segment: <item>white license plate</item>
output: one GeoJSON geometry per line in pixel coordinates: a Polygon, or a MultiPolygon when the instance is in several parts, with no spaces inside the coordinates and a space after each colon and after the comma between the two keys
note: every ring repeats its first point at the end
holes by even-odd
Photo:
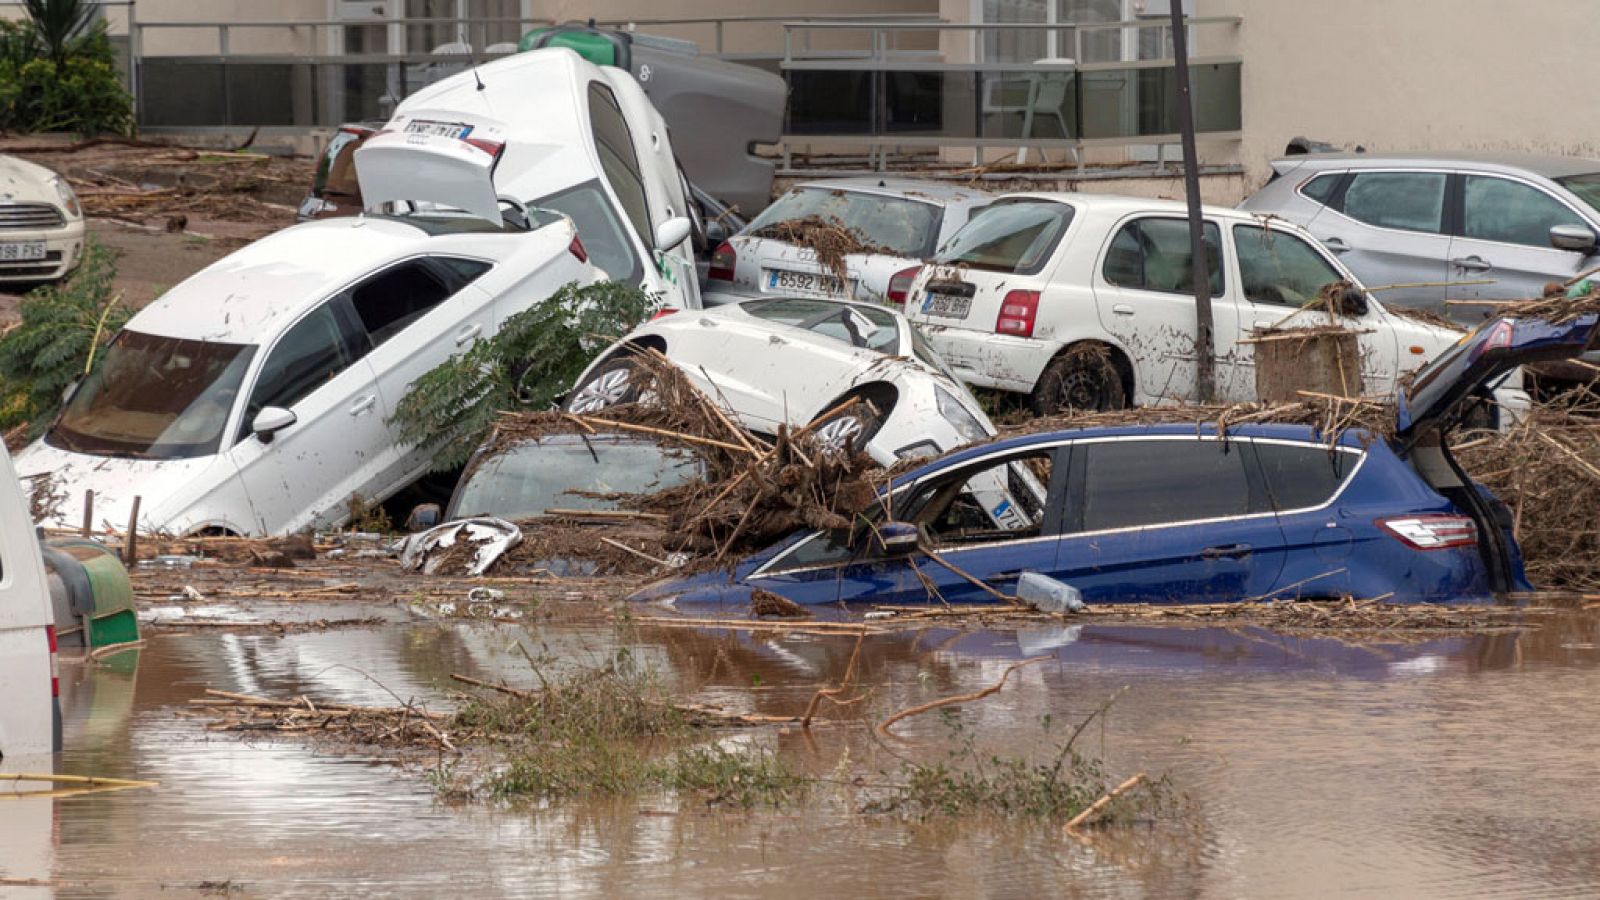
{"type": "Polygon", "coordinates": [[[769,290],[791,291],[801,293],[840,296],[844,294],[843,282],[835,276],[785,270],[768,270],[767,286],[769,290]]]}
{"type": "Polygon", "coordinates": [[[453,123],[425,120],[413,120],[406,124],[406,133],[416,133],[458,139],[464,139],[472,130],[473,126],[459,123],[453,123]]]}
{"type": "Polygon", "coordinates": [[[924,297],[922,311],[924,315],[936,316],[952,318],[966,318],[970,311],[971,298],[947,294],[927,293],[924,297]]]}
{"type": "Polygon", "coordinates": [[[0,262],[44,260],[46,256],[46,244],[42,241],[34,242],[18,242],[0,243],[0,262]]]}

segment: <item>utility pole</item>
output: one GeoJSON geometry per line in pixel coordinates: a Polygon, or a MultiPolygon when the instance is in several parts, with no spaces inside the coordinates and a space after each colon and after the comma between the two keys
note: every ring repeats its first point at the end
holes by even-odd
{"type": "Polygon", "coordinates": [[[1195,131],[1192,108],[1186,30],[1182,0],[1169,0],[1177,86],[1175,101],[1182,146],[1185,190],[1187,200],[1197,324],[1195,341],[1197,401],[1210,404],[1215,398],[1214,319],[1209,291],[1210,275],[1204,244],[1195,131]]]}

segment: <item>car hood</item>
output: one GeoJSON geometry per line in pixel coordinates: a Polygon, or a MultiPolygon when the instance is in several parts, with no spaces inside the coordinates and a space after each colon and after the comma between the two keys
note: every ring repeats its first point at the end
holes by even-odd
{"type": "Polygon", "coordinates": [[[58,205],[60,199],[50,183],[57,175],[49,169],[16,157],[0,155],[0,202],[45,202],[58,205]]]}
{"type": "Polygon", "coordinates": [[[83,523],[85,491],[94,491],[92,529],[123,531],[128,527],[134,496],[140,497],[139,530],[180,530],[190,524],[182,519],[190,500],[207,486],[206,472],[214,467],[228,467],[228,462],[219,456],[163,460],[128,459],[87,455],[51,446],[38,440],[15,458],[15,467],[26,494],[31,488],[30,475],[51,474],[56,492],[66,498],[54,507],[54,514],[35,524],[63,528],[79,528],[83,523]]]}

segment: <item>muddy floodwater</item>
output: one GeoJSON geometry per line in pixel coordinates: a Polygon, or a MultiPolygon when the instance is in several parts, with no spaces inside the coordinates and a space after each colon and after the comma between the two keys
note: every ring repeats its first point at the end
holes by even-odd
{"type": "Polygon", "coordinates": [[[1188,810],[1177,823],[1109,833],[1085,845],[1043,826],[965,820],[918,823],[864,813],[826,790],[799,809],[729,813],[661,797],[540,807],[438,800],[423,769],[299,739],[208,731],[189,703],[208,688],[326,703],[395,704],[396,697],[447,710],[458,695],[451,673],[528,685],[534,677],[516,642],[557,664],[598,664],[625,645],[684,694],[745,712],[798,713],[818,686],[839,678],[857,638],[851,635],[738,632],[605,624],[493,624],[299,607],[296,615],[329,618],[376,615],[383,621],[322,631],[153,630],[147,648],[100,664],[63,666],[67,752],[54,763],[60,772],[157,780],[159,788],[84,796],[0,801],[0,892],[21,897],[234,896],[867,896],[1552,896],[1600,894],[1600,807],[1594,772],[1600,756],[1600,619],[1580,613],[1541,617],[1524,630],[1379,638],[1278,633],[1265,627],[1095,623],[968,632],[937,628],[870,635],[863,646],[863,682],[871,695],[847,721],[799,729],[749,729],[724,739],[767,743],[807,772],[896,770],[898,755],[930,757],[951,747],[950,722],[931,714],[903,721],[898,742],[871,738],[870,723],[906,706],[987,686],[1020,658],[1050,657],[1016,672],[1003,691],[962,708],[954,718],[984,748],[1013,754],[1048,750],[1042,718],[1072,724],[1115,695],[1109,715],[1085,732],[1082,748],[1102,758],[1112,781],[1141,770],[1169,776],[1188,810]]]}

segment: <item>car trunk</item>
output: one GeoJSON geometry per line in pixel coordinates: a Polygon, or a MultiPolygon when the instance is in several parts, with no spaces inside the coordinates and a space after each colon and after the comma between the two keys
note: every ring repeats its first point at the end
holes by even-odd
{"type": "Polygon", "coordinates": [[[389,129],[368,139],[355,153],[356,171],[363,200],[368,209],[382,203],[431,203],[460,210],[497,224],[502,220],[492,175],[504,143],[505,130],[502,124],[479,118],[471,121],[457,113],[447,111],[433,112],[422,110],[402,122],[398,116],[389,129]]]}
{"type": "Polygon", "coordinates": [[[1395,449],[1429,485],[1473,518],[1477,525],[1479,552],[1487,568],[1493,591],[1506,591],[1515,588],[1511,559],[1511,517],[1506,507],[1473,482],[1450,452],[1446,435],[1486,399],[1493,386],[1518,366],[1577,357],[1600,341],[1600,316],[1586,313],[1562,324],[1538,319],[1501,318],[1485,323],[1419,372],[1409,387],[1399,395],[1395,449]]]}

